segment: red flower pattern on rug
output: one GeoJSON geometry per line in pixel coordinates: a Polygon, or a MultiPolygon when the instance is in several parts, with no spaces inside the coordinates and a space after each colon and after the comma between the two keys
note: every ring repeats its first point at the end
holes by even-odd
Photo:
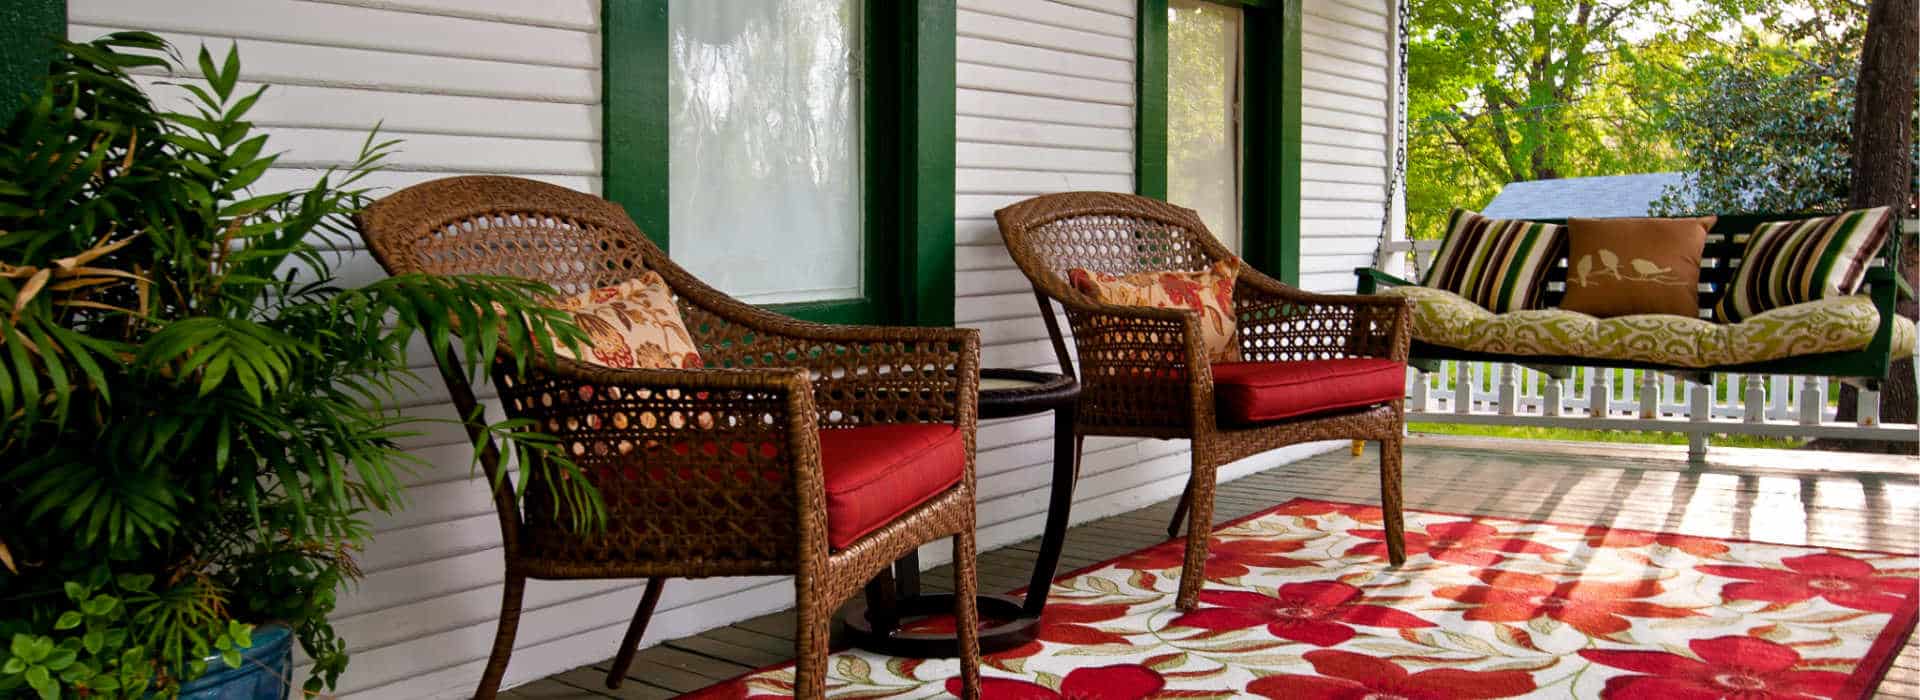
{"type": "Polygon", "coordinates": [[[1536,686],[1530,674],[1518,671],[1479,672],[1440,668],[1411,673],[1393,662],[1351,652],[1325,650],[1306,653],[1304,657],[1320,676],[1284,674],[1264,677],[1253,681],[1247,686],[1247,692],[1278,700],[1463,700],[1513,697],[1535,690],[1536,686]]]}
{"type": "Polygon", "coordinates": [[[1273,514],[1306,517],[1332,515],[1343,515],[1357,521],[1377,524],[1383,521],[1384,515],[1381,507],[1300,499],[1276,507],[1272,510],[1273,514]]]}
{"type": "MultiPolygon", "coordinates": [[[[1541,697],[1609,700],[1867,698],[1914,625],[1920,557],[1408,511],[1408,564],[1388,568],[1377,508],[1299,499],[1216,530],[1199,607],[1187,612],[1172,608],[1182,564],[1181,542],[1161,544],[1057,580],[1036,641],[985,658],[983,689],[986,698],[1170,698],[1405,699],[1541,697]]],[[[955,659],[908,660],[846,650],[829,662],[829,697],[944,698],[959,690],[955,659]]],[[[698,694],[703,698],[782,696],[793,692],[791,666],[761,671],[698,694]]]]}
{"type": "Polygon", "coordinates": [[[1667,533],[1655,533],[1594,526],[1563,528],[1567,531],[1585,533],[1588,546],[1596,548],[1627,549],[1640,549],[1656,545],[1673,548],[1698,558],[1711,559],[1726,554],[1729,550],[1729,545],[1709,538],[1667,533]]]}
{"type": "Polygon", "coordinates": [[[1619,676],[1609,679],[1601,696],[1606,700],[1718,700],[1722,698],[1830,698],[1840,695],[1848,676],[1834,671],[1801,669],[1802,654],[1790,647],[1751,637],[1731,636],[1690,642],[1689,648],[1699,659],[1662,651],[1582,650],[1580,656],[1592,662],[1645,675],[1619,676]]]}
{"type": "MultiPolygon", "coordinates": [[[[1406,554],[1410,557],[1425,555],[1439,561],[1477,567],[1486,567],[1500,563],[1512,554],[1559,554],[1563,549],[1503,534],[1495,528],[1480,522],[1456,521],[1428,525],[1423,533],[1411,531],[1405,533],[1406,554]]],[[[1347,550],[1347,555],[1362,555],[1384,560],[1388,558],[1385,530],[1377,529],[1357,529],[1349,533],[1372,541],[1357,545],[1347,550]]]]}
{"type": "Polygon", "coordinates": [[[1723,595],[1728,599],[1765,601],[1777,604],[1797,603],[1819,598],[1841,607],[1890,614],[1912,599],[1920,579],[1880,575],[1872,564],[1838,554],[1818,553],[1781,559],[1784,569],[1730,565],[1712,565],[1697,567],[1699,572],[1743,580],[1726,586],[1723,595]]]}
{"type": "MultiPolygon", "coordinates": [[[[1069,645],[1124,644],[1129,641],[1124,636],[1101,629],[1096,625],[1128,616],[1130,606],[1123,604],[1077,604],[1050,600],[1042,614],[1036,639],[1023,645],[994,654],[996,661],[1032,656],[1041,652],[1045,643],[1069,645]]],[[[921,633],[949,633],[955,628],[952,615],[938,615],[907,624],[904,628],[921,633]]]]}
{"type": "MultiPolygon", "coordinates": [[[[1299,550],[1304,546],[1301,542],[1254,539],[1225,539],[1215,537],[1210,544],[1205,569],[1209,579],[1229,579],[1245,576],[1257,568],[1317,568],[1316,562],[1281,556],[1299,550]]],[[[1184,565],[1185,547],[1184,540],[1177,540],[1121,557],[1113,562],[1112,566],[1123,569],[1150,570],[1180,569],[1184,565]]]]}
{"type": "Polygon", "coordinates": [[[1433,595],[1473,605],[1463,616],[1465,620],[1497,622],[1526,622],[1543,616],[1568,624],[1590,637],[1609,637],[1630,629],[1634,624],[1627,618],[1679,618],[1695,615],[1695,611],[1647,602],[1643,599],[1658,596],[1665,591],[1655,580],[1615,582],[1580,579],[1559,582],[1531,574],[1489,569],[1475,574],[1486,585],[1446,586],[1435,589],[1433,595]]]}
{"type": "MultiPolygon", "coordinates": [[[[1158,672],[1141,665],[1115,665],[1095,668],[1082,668],[1071,671],[1060,681],[1057,689],[1029,681],[999,678],[982,678],[981,695],[984,700],[1139,700],[1156,695],[1165,685],[1165,680],[1158,672]]],[[[949,678],[946,684],[947,691],[956,697],[961,693],[961,683],[958,678],[949,678]]]]}
{"type": "Polygon", "coordinates": [[[1337,580],[1284,584],[1272,596],[1241,591],[1204,590],[1199,601],[1206,606],[1176,617],[1171,624],[1223,632],[1263,626],[1275,637],[1327,647],[1345,642],[1357,635],[1353,625],[1401,629],[1434,627],[1432,623],[1411,614],[1380,605],[1365,604],[1363,590],[1337,580]]]}
{"type": "Polygon", "coordinates": [[[1098,625],[1127,617],[1131,607],[1123,604],[1079,604],[1050,601],[1041,616],[1040,629],[1035,641],[995,654],[996,658],[1001,660],[1028,657],[1041,653],[1047,644],[1068,645],[1126,644],[1129,640],[1123,635],[1101,629],[1098,625]]]}

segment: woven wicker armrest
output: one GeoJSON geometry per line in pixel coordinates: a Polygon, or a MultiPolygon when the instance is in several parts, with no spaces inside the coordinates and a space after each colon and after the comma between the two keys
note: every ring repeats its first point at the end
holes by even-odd
{"type": "Polygon", "coordinates": [[[1082,389],[1080,416],[1091,424],[1157,426],[1190,425],[1195,394],[1207,391],[1203,383],[1210,377],[1198,314],[1192,311],[1095,303],[1084,298],[1065,297],[1058,299],[1066,309],[1072,327],[1082,389]]]}
{"type": "Polygon", "coordinates": [[[708,368],[804,368],[815,388],[814,402],[822,424],[847,423],[942,422],[968,425],[974,416],[980,359],[977,329],[823,324],[795,319],[735,300],[677,269],[663,266],[660,271],[683,297],[682,312],[708,368]]]}
{"type": "Polygon", "coordinates": [[[1108,304],[1064,297],[1060,302],[1067,312],[1074,329],[1073,335],[1083,373],[1096,381],[1105,376],[1138,374],[1127,368],[1147,368],[1151,377],[1167,382],[1182,376],[1206,355],[1200,332],[1200,316],[1189,310],[1108,304]]]}
{"type": "Polygon", "coordinates": [[[824,489],[811,385],[802,369],[618,369],[558,358],[516,374],[508,363],[496,363],[494,377],[508,416],[533,420],[529,429],[548,433],[599,491],[608,511],[608,532],[582,538],[558,526],[570,518],[569,506],[535,480],[522,499],[527,551],[535,556],[564,560],[718,559],[739,562],[710,576],[789,567],[803,544],[796,533],[808,529],[825,532],[824,489]]]}
{"type": "Polygon", "coordinates": [[[969,431],[976,422],[980,356],[979,331],[966,328],[839,326],[807,323],[803,332],[787,338],[795,344],[789,364],[807,369],[815,391],[814,400],[824,426],[839,423],[860,425],[905,422],[939,422],[956,424],[969,431]]]}
{"type": "Polygon", "coordinates": [[[1373,357],[1406,362],[1410,342],[1411,302],[1402,297],[1382,295],[1341,295],[1306,292],[1280,282],[1254,270],[1244,269],[1233,294],[1242,358],[1249,361],[1279,361],[1320,358],[1373,357]]]}

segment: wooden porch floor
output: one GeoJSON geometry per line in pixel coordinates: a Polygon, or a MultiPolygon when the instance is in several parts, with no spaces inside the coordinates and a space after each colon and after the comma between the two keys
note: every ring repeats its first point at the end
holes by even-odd
{"type": "MultiPolygon", "coordinates": [[[[1546,520],[1800,544],[1906,552],[1920,550],[1920,459],[1830,453],[1714,448],[1711,465],[1689,469],[1683,449],[1596,444],[1495,442],[1432,437],[1410,439],[1405,461],[1406,508],[1546,520]]],[[[790,658],[795,627],[791,611],[756,618],[641,650],[622,689],[605,689],[605,659],[515,689],[502,696],[516,699],[669,698],[790,658]]],[[[1364,457],[1350,458],[1344,450],[1286,465],[1220,486],[1215,518],[1223,522],[1299,496],[1358,503],[1378,503],[1376,453],[1370,448],[1364,457]]],[[[1172,500],[1078,526],[1069,531],[1061,572],[1090,565],[1164,541],[1172,500]]],[[[1007,591],[1023,586],[1039,544],[1036,538],[979,555],[980,590],[1007,591]]],[[[1910,639],[1876,698],[1920,698],[1920,646],[1910,639]]],[[[927,589],[946,590],[952,573],[944,566],[922,577],[927,589]]]]}

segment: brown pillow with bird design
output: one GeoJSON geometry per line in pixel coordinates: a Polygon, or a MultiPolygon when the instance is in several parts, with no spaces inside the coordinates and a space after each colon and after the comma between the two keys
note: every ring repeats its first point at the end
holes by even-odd
{"type": "Polygon", "coordinates": [[[1665,314],[1699,317],[1698,292],[1699,268],[1707,234],[1717,216],[1690,218],[1644,218],[1570,219],[1569,224],[1569,248],[1566,292],[1559,308],[1603,318],[1639,314],[1665,314]]]}
{"type": "Polygon", "coordinates": [[[575,358],[574,353],[564,346],[554,347],[557,355],[609,367],[627,368],[685,369],[703,367],[703,361],[671,296],[671,289],[657,272],[647,271],[639,277],[613,286],[594,289],[554,301],[553,308],[567,313],[588,338],[583,357],[575,358]]]}

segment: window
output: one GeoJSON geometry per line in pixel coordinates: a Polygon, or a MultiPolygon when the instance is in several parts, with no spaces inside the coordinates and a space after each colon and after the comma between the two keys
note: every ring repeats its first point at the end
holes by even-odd
{"type": "Polygon", "coordinates": [[[1239,250],[1240,232],[1241,172],[1242,8],[1197,0],[1174,0],[1168,4],[1167,153],[1167,200],[1195,209],[1210,231],[1231,249],[1239,250]]]}
{"type": "Polygon", "coordinates": [[[954,7],[952,0],[610,0],[603,4],[605,194],[625,207],[641,228],[692,273],[730,295],[798,317],[831,322],[951,324],[953,303],[954,7]]]}
{"type": "Polygon", "coordinates": [[[1139,0],[1136,150],[1137,192],[1195,209],[1213,233],[1255,267],[1284,281],[1297,282],[1299,265],[1300,199],[1300,0],[1139,0]]]}
{"type": "Polygon", "coordinates": [[[674,225],[672,257],[701,279],[745,301],[757,303],[804,302],[861,297],[864,220],[861,150],[860,24],[856,0],[671,0],[668,86],[669,174],[669,219],[674,225]]]}

